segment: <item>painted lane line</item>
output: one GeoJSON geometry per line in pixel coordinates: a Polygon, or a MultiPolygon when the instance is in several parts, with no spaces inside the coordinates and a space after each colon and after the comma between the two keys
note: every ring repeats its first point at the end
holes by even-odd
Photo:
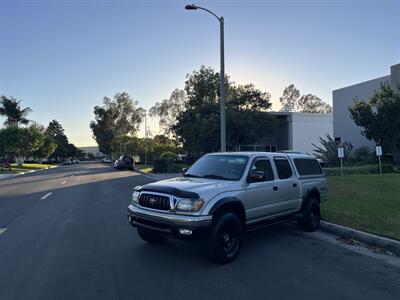
{"type": "Polygon", "coordinates": [[[7,232],[7,228],[0,228],[0,235],[4,233],[6,230],[7,232]]]}
{"type": "Polygon", "coordinates": [[[53,192],[50,192],[40,198],[40,200],[43,200],[50,196],[52,193],[53,192]]]}
{"type": "Polygon", "coordinates": [[[66,184],[67,181],[63,181],[61,184],[63,185],[66,184]]]}

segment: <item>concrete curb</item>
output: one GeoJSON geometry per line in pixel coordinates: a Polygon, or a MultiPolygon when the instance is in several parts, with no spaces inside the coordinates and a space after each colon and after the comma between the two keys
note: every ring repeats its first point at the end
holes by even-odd
{"type": "Polygon", "coordinates": [[[49,167],[48,167],[36,170],[32,170],[24,172],[13,174],[0,174],[0,180],[8,179],[16,177],[22,175],[36,172],[49,169],[57,168],[59,166],[51,166],[49,167]]]}
{"type": "Polygon", "coordinates": [[[343,237],[354,239],[361,242],[374,246],[388,250],[395,254],[400,256],[400,241],[380,236],[365,232],[332,223],[325,221],[320,221],[320,230],[330,233],[343,237]]]}

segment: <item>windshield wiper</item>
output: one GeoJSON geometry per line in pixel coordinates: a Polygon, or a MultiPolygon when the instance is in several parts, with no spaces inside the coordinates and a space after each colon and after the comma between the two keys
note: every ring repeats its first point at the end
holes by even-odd
{"type": "Polygon", "coordinates": [[[213,179],[227,180],[231,180],[231,179],[221,176],[213,174],[209,174],[207,175],[203,175],[202,178],[213,179]]]}
{"type": "Polygon", "coordinates": [[[185,177],[190,177],[197,178],[201,178],[201,176],[191,174],[187,173],[186,173],[182,176],[185,177]]]}

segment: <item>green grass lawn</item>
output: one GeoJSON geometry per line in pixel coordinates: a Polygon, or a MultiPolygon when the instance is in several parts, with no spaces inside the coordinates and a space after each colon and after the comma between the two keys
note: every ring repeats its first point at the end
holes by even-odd
{"type": "Polygon", "coordinates": [[[20,173],[29,171],[33,170],[37,170],[47,168],[51,166],[52,165],[42,164],[32,164],[28,163],[26,164],[21,165],[23,166],[19,166],[16,164],[11,164],[12,169],[11,170],[10,172],[7,168],[7,170],[0,170],[0,174],[5,174],[20,173]]]}
{"type": "Polygon", "coordinates": [[[154,166],[150,165],[145,166],[147,165],[136,164],[135,167],[135,169],[141,172],[146,173],[151,173],[153,168],[153,167],[154,166]]]}
{"type": "Polygon", "coordinates": [[[378,175],[374,174],[372,175],[355,175],[328,177],[329,194],[328,201],[322,204],[322,214],[323,218],[334,223],[377,234],[395,238],[400,240],[400,174],[390,174],[378,175]]]}

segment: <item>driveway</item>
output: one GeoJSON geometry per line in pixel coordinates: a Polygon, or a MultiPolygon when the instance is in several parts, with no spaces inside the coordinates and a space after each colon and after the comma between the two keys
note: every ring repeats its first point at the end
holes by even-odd
{"type": "Polygon", "coordinates": [[[245,234],[243,251],[234,263],[222,266],[209,262],[203,253],[201,244],[193,242],[170,241],[162,245],[150,245],[143,242],[126,220],[126,210],[133,186],[149,183],[152,179],[131,171],[116,171],[107,165],[93,163],[62,167],[0,181],[0,299],[213,299],[398,299],[400,292],[400,264],[397,258],[386,259],[342,245],[333,238],[318,232],[309,234],[299,231],[294,225],[286,224],[245,234]]]}

